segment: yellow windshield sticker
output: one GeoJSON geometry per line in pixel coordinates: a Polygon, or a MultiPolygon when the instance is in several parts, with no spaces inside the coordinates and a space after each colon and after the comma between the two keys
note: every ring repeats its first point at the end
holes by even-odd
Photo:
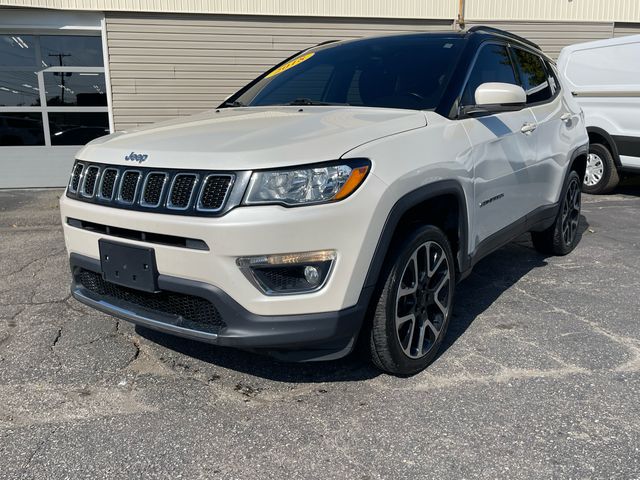
{"type": "Polygon", "coordinates": [[[268,74],[265,78],[270,78],[287,70],[296,66],[310,58],[316,53],[310,52],[294,59],[282,65],[268,74]]]}

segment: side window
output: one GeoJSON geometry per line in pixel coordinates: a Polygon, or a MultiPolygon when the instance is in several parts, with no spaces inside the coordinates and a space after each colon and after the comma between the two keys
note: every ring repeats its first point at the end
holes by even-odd
{"type": "Polygon", "coordinates": [[[471,105],[475,105],[475,90],[482,84],[488,82],[499,82],[504,83],[517,84],[512,63],[506,47],[502,45],[490,44],[482,46],[475,63],[472,69],[461,99],[461,105],[466,106],[471,105]]]}
{"type": "Polygon", "coordinates": [[[527,94],[527,104],[541,102],[547,100],[552,97],[553,94],[543,60],[536,54],[517,48],[513,48],[521,81],[521,85],[527,94]]]}

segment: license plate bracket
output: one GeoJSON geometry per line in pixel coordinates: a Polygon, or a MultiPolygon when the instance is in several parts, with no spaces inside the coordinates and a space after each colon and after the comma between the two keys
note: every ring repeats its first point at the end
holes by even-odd
{"type": "Polygon", "coordinates": [[[158,275],[155,257],[155,252],[153,248],[136,246],[100,239],[99,245],[101,269],[103,278],[108,282],[127,287],[148,292],[158,292],[158,275]]]}

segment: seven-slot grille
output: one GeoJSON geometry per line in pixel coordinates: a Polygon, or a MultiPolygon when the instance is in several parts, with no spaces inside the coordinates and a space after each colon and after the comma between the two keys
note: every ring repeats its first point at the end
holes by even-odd
{"type": "Polygon", "coordinates": [[[175,176],[173,182],[167,206],[172,209],[186,209],[190,204],[193,196],[194,188],[198,178],[196,174],[186,174],[180,173],[175,176]]]}
{"type": "Polygon", "coordinates": [[[119,200],[124,203],[131,204],[134,202],[139,182],[141,176],[141,172],[128,170],[124,172],[120,186],[119,193],[119,200]]]}
{"type": "Polygon", "coordinates": [[[215,173],[204,171],[179,171],[172,169],[161,170],[141,167],[131,168],[130,167],[76,162],[73,168],[67,192],[67,196],[80,200],[120,208],[188,215],[214,215],[223,213],[234,184],[235,174],[225,173],[215,173]]]}
{"type": "Polygon", "coordinates": [[[147,175],[143,188],[142,193],[141,205],[151,207],[157,207],[160,203],[163,190],[167,177],[167,173],[157,172],[152,172],[147,175]]]}
{"type": "Polygon", "coordinates": [[[76,163],[72,171],[72,174],[69,185],[69,191],[73,192],[73,193],[77,192],[80,182],[84,168],[84,165],[80,163],[76,163]]]}
{"type": "Polygon", "coordinates": [[[223,204],[232,179],[231,175],[208,175],[205,179],[202,187],[198,204],[198,208],[202,210],[215,211],[221,208],[223,204]]]}
{"type": "Polygon", "coordinates": [[[103,199],[109,200],[113,199],[114,189],[118,175],[118,170],[113,168],[108,168],[103,171],[100,187],[99,194],[103,199]]]}
{"type": "Polygon", "coordinates": [[[84,177],[83,183],[82,190],[81,194],[86,197],[91,197],[94,195],[97,182],[98,176],[100,170],[99,167],[92,165],[87,168],[84,177]]]}

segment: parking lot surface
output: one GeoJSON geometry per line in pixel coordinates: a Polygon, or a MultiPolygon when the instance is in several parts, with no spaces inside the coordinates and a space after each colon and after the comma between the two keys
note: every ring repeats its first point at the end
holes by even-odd
{"type": "Polygon", "coordinates": [[[458,288],[455,313],[443,353],[424,373],[404,379],[381,374],[355,356],[331,363],[285,364],[257,355],[217,348],[144,330],[89,309],[69,297],[69,275],[57,207],[60,190],[0,191],[0,478],[324,478],[376,479],[381,478],[525,478],[640,478],[640,185],[621,187],[614,195],[584,198],[581,245],[569,256],[549,259],[535,252],[526,236],[484,259],[458,288]]]}

